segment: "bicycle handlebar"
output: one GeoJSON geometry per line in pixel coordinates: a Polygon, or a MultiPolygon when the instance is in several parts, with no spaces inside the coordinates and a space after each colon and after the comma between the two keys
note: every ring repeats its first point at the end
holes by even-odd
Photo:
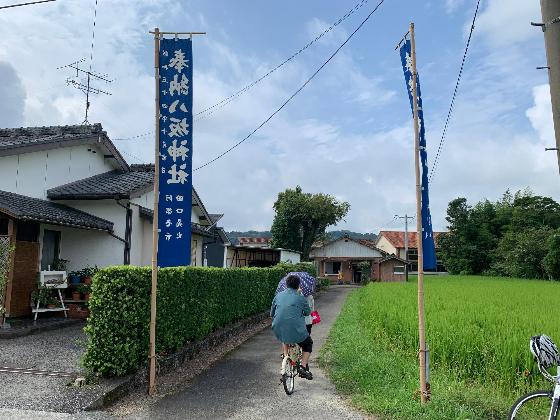
{"type": "Polygon", "coordinates": [[[544,377],[548,380],[554,383],[560,383],[560,366],[557,366],[557,373],[559,373],[555,376],[551,375],[541,364],[537,362],[539,367],[539,370],[544,377]]]}

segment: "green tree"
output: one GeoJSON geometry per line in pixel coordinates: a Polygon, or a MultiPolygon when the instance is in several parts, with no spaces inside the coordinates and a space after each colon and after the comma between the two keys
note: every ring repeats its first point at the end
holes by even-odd
{"type": "Polygon", "coordinates": [[[350,206],[347,202],[340,202],[332,196],[320,193],[316,194],[304,193],[298,185],[295,189],[288,189],[278,194],[277,200],[274,204],[275,216],[271,229],[273,240],[271,245],[302,252],[302,259],[308,260],[312,244],[325,233],[327,227],[334,225],[344,218],[348,213],[350,206]]]}
{"type": "Polygon", "coordinates": [[[499,243],[495,253],[496,260],[493,265],[493,271],[497,274],[513,277],[528,278],[548,278],[543,260],[549,251],[549,240],[552,235],[552,230],[546,226],[542,226],[537,228],[530,227],[519,231],[512,230],[506,233],[499,243]]]}
{"type": "Polygon", "coordinates": [[[560,280],[560,229],[557,229],[550,237],[548,243],[548,252],[544,258],[543,263],[544,267],[549,278],[552,279],[560,280]]]}

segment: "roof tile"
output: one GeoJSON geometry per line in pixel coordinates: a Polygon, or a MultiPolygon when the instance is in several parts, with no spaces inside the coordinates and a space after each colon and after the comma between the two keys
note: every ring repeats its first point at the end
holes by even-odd
{"type": "Polygon", "coordinates": [[[0,190],[0,211],[4,212],[13,217],[20,220],[29,220],[43,223],[84,228],[105,230],[111,232],[113,231],[113,223],[109,221],[79,210],[64,205],[0,190]]]}

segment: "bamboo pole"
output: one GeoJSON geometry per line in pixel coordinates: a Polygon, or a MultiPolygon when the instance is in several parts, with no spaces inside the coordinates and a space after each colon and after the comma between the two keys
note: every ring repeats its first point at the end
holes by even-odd
{"type": "Polygon", "coordinates": [[[159,194],[159,139],[160,135],[159,124],[159,53],[160,35],[159,28],[155,28],[154,33],[154,51],[155,73],[155,161],[154,184],[153,234],[152,237],[152,273],[151,296],[150,336],[149,341],[149,381],[148,391],[149,395],[154,395],[156,388],[156,356],[155,352],[156,336],[156,315],[157,293],[158,270],[157,263],[158,236],[158,216],[159,194]]]}
{"type": "Polygon", "coordinates": [[[422,239],[423,235],[421,209],[421,196],[422,189],[420,177],[419,160],[419,130],[418,106],[417,89],[417,77],[414,23],[410,23],[410,30],[412,67],[413,89],[413,106],[414,120],[415,146],[414,150],[415,156],[416,197],[417,205],[416,213],[417,219],[417,238],[418,260],[418,310],[419,332],[419,359],[420,379],[421,401],[424,404],[427,400],[426,367],[426,352],[425,329],[424,295],[423,276],[423,254],[422,239]]]}

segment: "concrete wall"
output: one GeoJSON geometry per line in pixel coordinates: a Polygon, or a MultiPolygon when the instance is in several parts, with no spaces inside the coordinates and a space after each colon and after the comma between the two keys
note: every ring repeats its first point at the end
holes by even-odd
{"type": "Polygon", "coordinates": [[[382,250],[388,253],[389,254],[395,254],[396,256],[397,250],[384,236],[380,236],[376,244],[377,247],[382,250]]]}
{"type": "Polygon", "coordinates": [[[280,260],[281,262],[285,262],[298,263],[301,261],[301,254],[299,253],[287,250],[281,250],[280,253],[280,260]]]}
{"type": "Polygon", "coordinates": [[[32,197],[45,199],[48,189],[115,169],[114,160],[104,159],[102,150],[94,146],[83,145],[17,155],[0,157],[0,190],[26,195],[32,197]]]}
{"type": "MultiPolygon", "coordinates": [[[[124,243],[104,231],[87,230],[56,226],[46,226],[51,230],[61,231],[60,258],[70,260],[68,268],[70,271],[80,269],[87,266],[96,266],[103,267],[111,265],[120,265],[124,263],[124,243]]],[[[114,223],[114,234],[123,239],[125,235],[126,221],[126,210],[118,205],[115,200],[96,200],[68,201],[60,201],[60,203],[86,212],[114,223]]],[[[131,249],[131,263],[141,265],[143,235],[137,209],[133,207],[133,227],[131,249]]],[[[41,226],[41,237],[45,227],[41,226]]],[[[126,205],[126,201],[121,201],[122,205],[126,205]]]]}

